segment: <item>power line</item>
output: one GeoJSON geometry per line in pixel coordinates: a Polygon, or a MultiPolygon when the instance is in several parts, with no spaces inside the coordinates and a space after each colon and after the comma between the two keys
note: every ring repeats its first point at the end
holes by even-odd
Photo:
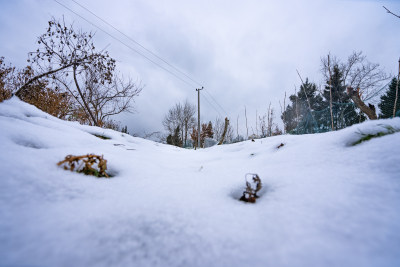
{"type": "Polygon", "coordinates": [[[205,94],[202,95],[204,98],[213,109],[218,113],[220,117],[222,117],[221,113],[217,110],[213,104],[209,101],[205,94]]]}
{"type": "MultiPolygon", "coordinates": [[[[195,80],[191,77],[179,69],[177,68],[155,53],[148,49],[144,46],[117,28],[110,23],[93,12],[88,8],[84,6],[78,2],[74,0],[70,0],[73,2],[106,24],[127,38],[148,52],[155,57],[162,61],[169,66],[187,78],[194,82],[198,85],[203,87],[203,85],[199,82],[195,80]]],[[[208,91],[207,89],[206,91],[207,93],[211,98],[217,105],[226,115],[228,114],[222,107],[208,91]]]]}
{"type": "Polygon", "coordinates": [[[222,107],[215,99],[208,91],[209,90],[205,90],[205,91],[212,99],[219,107],[228,117],[228,114],[222,107]]]}
{"type": "MultiPolygon", "coordinates": [[[[108,32],[99,26],[80,15],[76,12],[70,8],[56,0],[54,1],[74,14],[84,20],[90,24],[103,32],[115,40],[119,42],[131,50],[140,55],[146,59],[160,68],[166,71],[172,75],[186,84],[192,87],[196,87],[191,82],[187,81],[180,77],[175,73],[162,66],[142,53],[108,32]]],[[[188,75],[183,72],[150,50],[145,47],[135,40],[122,32],[111,24],[94,13],[84,6],[74,0],[70,0],[100,20],[102,21],[115,30],[133,42],[141,47],[149,53],[155,57],[162,61],[169,66],[185,77],[198,85],[202,85],[201,83],[195,80],[188,75]]],[[[217,105],[226,115],[228,114],[216,100],[211,94],[208,90],[205,90],[207,93],[217,105]]],[[[222,117],[221,113],[217,110],[213,104],[205,96],[205,99],[214,110],[222,117]]]]}
{"type": "Polygon", "coordinates": [[[138,54],[142,56],[157,66],[166,71],[188,85],[192,87],[196,87],[195,86],[187,81],[178,76],[174,73],[162,66],[157,63],[145,55],[141,53],[129,45],[119,39],[100,27],[90,21],[77,13],[63,4],[56,0],[53,0],[57,3],[76,15],[82,19],[89,23],[93,26],[102,31],[109,36],[115,40],[119,42],[125,46],[138,54]]]}
{"type": "Polygon", "coordinates": [[[74,0],[70,0],[72,1],[100,20],[121,34],[142,48],[148,52],[155,57],[162,61],[169,66],[195,83],[200,86],[204,86],[201,83],[195,80],[185,73],[173,65],[168,62],[164,59],[145,47],[141,44],[129,36],[127,35],[111,24],[97,15],[86,7],[74,0]]]}

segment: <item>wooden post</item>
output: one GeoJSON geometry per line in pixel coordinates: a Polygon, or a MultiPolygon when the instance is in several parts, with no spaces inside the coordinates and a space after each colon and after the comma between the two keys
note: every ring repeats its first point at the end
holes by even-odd
{"type": "Polygon", "coordinates": [[[202,89],[196,89],[196,90],[198,93],[198,148],[202,147],[201,146],[200,135],[201,130],[200,125],[200,90],[203,90],[204,87],[200,88],[202,89]]]}
{"type": "Polygon", "coordinates": [[[229,125],[229,121],[227,117],[226,116],[225,121],[224,131],[221,138],[221,139],[218,144],[218,145],[222,145],[224,141],[227,131],[229,125]]]}
{"type": "Polygon", "coordinates": [[[331,122],[331,126],[333,132],[334,130],[333,116],[332,105],[332,91],[331,78],[330,61],[330,56],[328,53],[328,64],[329,76],[329,80],[330,96],[330,108],[331,122]]]}
{"type": "Polygon", "coordinates": [[[245,112],[246,126],[247,133],[246,140],[248,139],[248,129],[247,118],[246,105],[245,108],[245,112]]]}
{"type": "Polygon", "coordinates": [[[393,112],[393,118],[394,118],[396,114],[396,110],[398,95],[398,89],[400,74],[400,58],[399,60],[399,71],[397,79],[396,90],[394,105],[393,112]]]}

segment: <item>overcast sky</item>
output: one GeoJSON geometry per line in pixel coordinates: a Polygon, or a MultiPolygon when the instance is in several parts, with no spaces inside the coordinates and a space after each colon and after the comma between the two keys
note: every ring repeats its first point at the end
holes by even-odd
{"type": "MultiPolygon", "coordinates": [[[[230,117],[235,128],[238,115],[240,132],[244,133],[244,109],[246,105],[250,125],[255,129],[256,109],[259,115],[266,113],[270,102],[277,112],[276,120],[280,122],[280,108],[279,101],[283,102],[285,91],[289,94],[294,94],[294,87],[301,84],[295,69],[319,85],[324,84],[319,71],[321,57],[330,53],[344,59],[354,51],[363,51],[369,61],[380,64],[390,74],[396,74],[400,55],[400,19],[386,13],[382,5],[400,15],[400,1],[358,0],[298,0],[274,1],[204,0],[200,1],[122,0],[107,1],[99,0],[75,0],[174,66],[205,87],[206,92],[202,92],[201,111],[204,121],[213,120],[217,117],[230,117]]],[[[145,86],[141,94],[135,101],[136,113],[118,117],[130,132],[141,133],[163,130],[161,122],[168,109],[178,102],[188,101],[197,105],[197,95],[195,88],[200,86],[179,73],[184,82],[147,60],[86,21],[52,0],[0,0],[0,56],[4,56],[8,62],[19,67],[25,67],[28,52],[36,49],[36,38],[45,31],[50,17],[61,18],[64,14],[65,20],[88,31],[96,31],[95,41],[98,47],[107,47],[111,56],[117,60],[117,65],[124,75],[141,81],[145,86]]],[[[172,72],[177,72],[153,56],[70,0],[57,0],[85,18],[172,72]]]]}

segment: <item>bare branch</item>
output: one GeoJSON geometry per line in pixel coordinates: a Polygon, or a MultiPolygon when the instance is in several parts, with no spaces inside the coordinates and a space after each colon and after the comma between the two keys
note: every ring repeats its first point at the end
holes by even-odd
{"type": "Polygon", "coordinates": [[[396,17],[399,18],[400,18],[400,16],[392,12],[384,6],[383,7],[387,12],[387,13],[391,14],[396,17]]]}

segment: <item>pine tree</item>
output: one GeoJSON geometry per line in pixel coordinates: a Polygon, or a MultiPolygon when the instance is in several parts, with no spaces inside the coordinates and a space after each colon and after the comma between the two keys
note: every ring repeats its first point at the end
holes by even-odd
{"type": "Polygon", "coordinates": [[[296,94],[290,96],[289,99],[292,102],[286,108],[284,112],[281,117],[285,125],[285,130],[289,132],[296,129],[296,132],[305,133],[313,133],[317,124],[319,124],[319,118],[312,114],[312,112],[320,110],[323,106],[323,101],[322,97],[318,94],[317,87],[314,83],[310,83],[308,79],[306,79],[305,83],[301,85],[299,92],[296,94]]]}
{"type": "MultiPolygon", "coordinates": [[[[393,111],[396,94],[397,79],[393,78],[388,90],[387,89],[386,94],[381,96],[381,100],[378,106],[380,108],[381,112],[380,118],[392,118],[393,116],[393,111]]],[[[396,116],[400,116],[400,92],[398,95],[396,106],[396,116]]]]}
{"type": "Polygon", "coordinates": [[[167,144],[168,144],[181,147],[182,145],[182,140],[180,134],[180,128],[179,126],[175,128],[173,136],[172,134],[168,135],[167,140],[166,138],[167,144]]]}
{"type": "Polygon", "coordinates": [[[182,140],[180,134],[180,128],[179,126],[175,129],[174,136],[173,134],[172,139],[173,145],[181,147],[182,145],[182,140]]]}
{"type": "MultiPolygon", "coordinates": [[[[365,115],[359,112],[357,112],[356,108],[352,102],[350,97],[347,93],[345,83],[343,78],[343,74],[340,69],[336,64],[333,68],[331,79],[326,81],[326,85],[323,91],[324,105],[325,109],[330,110],[330,85],[332,89],[332,102],[333,124],[335,129],[341,129],[359,122],[366,119],[365,115]]],[[[327,129],[331,127],[331,121],[330,112],[324,112],[321,116],[320,120],[323,124],[323,127],[327,129]]]]}
{"type": "Polygon", "coordinates": [[[122,127],[121,132],[124,133],[129,134],[127,128],[127,126],[123,126],[125,127],[122,127]]]}

